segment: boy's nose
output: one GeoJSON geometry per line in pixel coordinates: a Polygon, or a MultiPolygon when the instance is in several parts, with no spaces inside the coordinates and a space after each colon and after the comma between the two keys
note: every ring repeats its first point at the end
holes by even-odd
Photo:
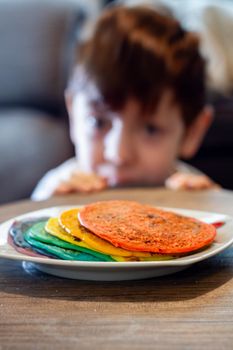
{"type": "Polygon", "coordinates": [[[105,148],[104,155],[106,160],[118,166],[127,164],[131,162],[134,156],[133,145],[132,139],[130,131],[125,127],[123,121],[120,119],[118,119],[113,121],[111,129],[106,136],[104,144],[105,148]]]}

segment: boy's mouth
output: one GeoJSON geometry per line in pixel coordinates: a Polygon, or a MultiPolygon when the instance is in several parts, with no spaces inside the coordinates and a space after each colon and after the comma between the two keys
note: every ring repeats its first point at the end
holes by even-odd
{"type": "Polygon", "coordinates": [[[134,185],[134,186],[139,182],[137,178],[136,180],[134,175],[133,177],[131,174],[123,173],[123,171],[117,171],[111,167],[103,166],[102,166],[97,169],[97,174],[102,177],[105,178],[109,186],[116,187],[114,186],[119,186],[134,185]]]}
{"type": "Polygon", "coordinates": [[[137,181],[136,181],[130,177],[128,175],[128,177],[120,175],[116,175],[107,178],[107,181],[109,185],[114,187],[115,186],[134,186],[139,182],[137,181]]]}

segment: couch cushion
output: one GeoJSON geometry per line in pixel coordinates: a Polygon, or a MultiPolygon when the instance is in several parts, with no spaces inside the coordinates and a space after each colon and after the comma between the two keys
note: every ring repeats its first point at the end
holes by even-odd
{"type": "Polygon", "coordinates": [[[10,110],[0,110],[1,129],[0,150],[0,203],[12,201],[30,196],[33,189],[42,176],[50,169],[56,166],[68,158],[73,155],[73,148],[69,141],[68,128],[64,121],[56,119],[49,115],[33,110],[20,109],[10,110]]]}

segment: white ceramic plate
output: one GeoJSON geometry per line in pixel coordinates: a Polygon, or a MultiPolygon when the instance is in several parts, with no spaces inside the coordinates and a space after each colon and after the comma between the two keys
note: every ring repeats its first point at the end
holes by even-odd
{"type": "Polygon", "coordinates": [[[208,223],[219,222],[226,222],[223,226],[217,230],[217,235],[215,240],[212,245],[208,247],[204,250],[185,257],[178,258],[173,260],[144,262],[89,262],[71,261],[47,258],[33,257],[22,254],[16,251],[12,246],[7,243],[8,231],[10,227],[15,220],[19,220],[27,218],[34,218],[44,216],[57,216],[63,211],[73,206],[59,207],[48,208],[28,213],[14,218],[5,222],[0,225],[0,257],[15,260],[23,261],[23,266],[28,267],[32,266],[46,273],[62,277],[76,279],[106,281],[127,280],[140,279],[160,276],[178,272],[188,267],[193,264],[211,257],[222,251],[228,247],[233,243],[233,218],[226,215],[208,212],[181,209],[167,208],[162,208],[184,215],[196,218],[208,223]]]}

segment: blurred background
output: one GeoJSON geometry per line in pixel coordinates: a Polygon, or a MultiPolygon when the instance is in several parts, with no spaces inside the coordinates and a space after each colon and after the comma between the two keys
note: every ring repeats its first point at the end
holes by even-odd
{"type": "MultiPolygon", "coordinates": [[[[0,162],[0,204],[29,197],[37,182],[47,171],[73,156],[73,148],[70,142],[68,128],[68,121],[64,103],[64,91],[72,58],[73,43],[78,36],[85,21],[96,17],[105,5],[114,1],[96,0],[0,0],[0,162]]],[[[170,8],[186,28],[199,32],[201,39],[201,49],[208,62],[208,101],[215,106],[215,120],[199,152],[190,162],[226,188],[233,189],[233,49],[232,41],[233,33],[233,0],[163,0],[159,2],[170,8]]],[[[127,4],[149,3],[158,7],[158,1],[128,0],[127,4]]]]}

